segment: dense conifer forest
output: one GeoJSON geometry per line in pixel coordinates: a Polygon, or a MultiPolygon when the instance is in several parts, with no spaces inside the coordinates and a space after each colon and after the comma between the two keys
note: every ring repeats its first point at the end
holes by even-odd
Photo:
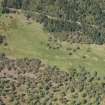
{"type": "MultiPolygon", "coordinates": [[[[103,0],[4,0],[3,4],[2,2],[3,8],[3,12],[7,11],[6,7],[12,8],[16,8],[18,9],[22,8],[23,10],[27,11],[28,14],[26,15],[31,16],[36,16],[35,13],[38,15],[39,14],[38,18],[38,22],[39,20],[49,32],[78,32],[83,34],[85,38],[84,37],[84,42],[88,40],[88,39],[92,39],[92,41],[88,42],[91,43],[103,44],[105,41],[105,21],[105,1],[103,0]],[[85,37],[86,35],[87,37],[87,38],[85,37]]],[[[80,35],[81,37],[81,34],[80,35]]]]}

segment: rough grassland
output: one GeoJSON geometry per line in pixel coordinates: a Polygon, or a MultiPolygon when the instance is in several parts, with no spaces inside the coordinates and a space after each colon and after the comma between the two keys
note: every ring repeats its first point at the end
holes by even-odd
{"type": "Polygon", "coordinates": [[[58,50],[48,49],[46,45],[47,43],[48,37],[48,33],[44,31],[42,25],[34,21],[31,22],[33,23],[28,23],[28,22],[23,15],[12,15],[8,16],[10,17],[6,16],[5,15],[1,17],[0,22],[5,24],[1,25],[0,23],[0,33],[5,35],[7,36],[8,46],[4,47],[3,45],[0,45],[0,52],[4,52],[9,56],[14,58],[27,57],[33,57],[40,58],[46,62],[53,65],[56,65],[63,69],[63,70],[66,69],[74,67],[78,67],[79,65],[86,66],[88,70],[92,71],[98,71],[101,75],[105,74],[105,47],[103,44],[102,46],[96,45],[80,44],[82,45],[75,44],[71,44],[73,45],[64,42],[63,44],[62,42],[63,47],[62,48],[58,50]],[[72,54],[71,57],[66,50],[66,48],[70,47],[74,49],[77,47],[78,46],[81,48],[72,54]],[[83,56],[87,57],[84,60],[83,56]],[[86,50],[90,50],[89,52],[86,50]],[[11,18],[10,18],[11,16],[13,17],[11,18]]]}

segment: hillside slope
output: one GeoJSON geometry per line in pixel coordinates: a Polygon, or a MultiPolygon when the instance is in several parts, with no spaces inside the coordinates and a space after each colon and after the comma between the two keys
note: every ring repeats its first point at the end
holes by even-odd
{"type": "Polygon", "coordinates": [[[1,56],[0,59],[0,103],[2,99],[3,103],[3,105],[49,105],[103,105],[105,94],[105,78],[99,77],[96,72],[92,73],[85,71],[85,69],[81,69],[80,71],[76,70],[73,70],[69,73],[62,71],[59,70],[59,68],[49,66],[38,59],[27,59],[29,58],[21,59],[9,59],[3,55],[3,59],[1,56]]]}

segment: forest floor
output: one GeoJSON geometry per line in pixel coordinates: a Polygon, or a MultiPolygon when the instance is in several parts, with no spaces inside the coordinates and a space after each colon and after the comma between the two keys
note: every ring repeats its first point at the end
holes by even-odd
{"type": "Polygon", "coordinates": [[[43,26],[40,24],[32,20],[28,21],[26,19],[22,14],[11,14],[7,15],[3,15],[0,20],[0,34],[5,35],[7,38],[8,46],[0,45],[0,52],[3,52],[10,57],[15,58],[22,58],[26,57],[33,58],[39,58],[45,62],[52,65],[56,65],[63,70],[67,70],[71,68],[78,68],[81,64],[81,66],[85,66],[87,70],[92,71],[96,71],[101,75],[105,75],[105,45],[86,44],[71,44],[66,42],[62,42],[62,48],[58,49],[49,49],[47,46],[49,33],[43,30],[43,26]],[[72,49],[72,51],[68,51],[65,49],[70,48],[72,49]],[[76,49],[79,45],[80,49],[76,49]],[[70,52],[72,52],[72,55],[69,55],[70,52]]]}

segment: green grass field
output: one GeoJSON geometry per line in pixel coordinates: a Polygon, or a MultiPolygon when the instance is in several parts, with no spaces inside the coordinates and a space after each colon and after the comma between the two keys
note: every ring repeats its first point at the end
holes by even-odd
{"type": "Polygon", "coordinates": [[[61,44],[64,46],[62,48],[58,50],[48,49],[48,47],[46,46],[48,38],[48,33],[44,31],[42,25],[34,21],[31,21],[33,22],[29,24],[23,15],[13,15],[14,18],[12,19],[9,17],[5,15],[3,15],[0,20],[1,23],[4,23],[2,27],[2,24],[0,28],[0,33],[5,35],[7,36],[8,46],[6,46],[0,45],[0,52],[5,52],[9,57],[16,58],[28,57],[32,58],[33,57],[42,59],[45,62],[52,65],[56,65],[62,69],[62,70],[66,70],[73,67],[77,68],[77,67],[81,65],[86,67],[89,71],[99,71],[97,72],[101,75],[105,74],[105,47],[104,45],[100,46],[98,45],[80,44],[72,44],[72,45],[65,42],[61,44]],[[72,54],[74,55],[70,55],[68,54],[69,52],[65,49],[69,47],[74,49],[78,46],[81,48],[72,54]],[[84,60],[83,56],[87,57],[84,60]],[[86,50],[90,49],[90,51],[89,52],[86,50]]]}

